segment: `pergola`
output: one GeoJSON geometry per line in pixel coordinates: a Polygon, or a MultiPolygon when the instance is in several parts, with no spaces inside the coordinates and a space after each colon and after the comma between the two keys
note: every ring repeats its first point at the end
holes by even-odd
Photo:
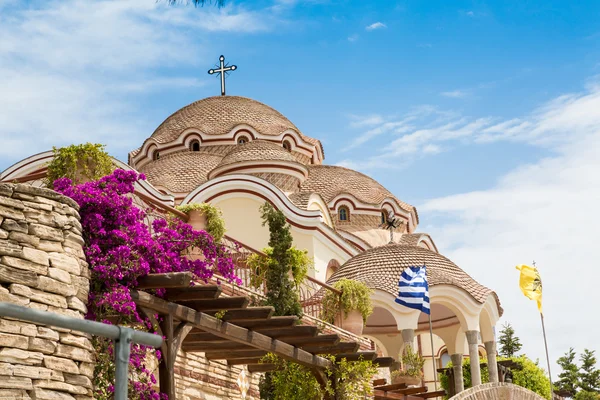
{"type": "Polygon", "coordinates": [[[160,390],[172,399],[176,399],[174,368],[177,353],[181,349],[187,352],[203,352],[208,360],[227,360],[228,365],[248,365],[249,372],[265,372],[277,368],[274,364],[261,364],[261,358],[269,353],[305,366],[311,370],[321,385],[326,385],[325,369],[332,367],[331,361],[319,355],[330,354],[339,359],[345,358],[349,361],[370,360],[380,367],[390,366],[394,360],[390,357],[378,357],[376,351],[359,351],[360,343],[343,341],[338,334],[320,334],[317,326],[298,325],[298,318],[294,316],[273,316],[274,309],[270,307],[249,307],[249,299],[245,296],[222,297],[222,288],[217,285],[192,285],[192,273],[150,274],[139,281],[138,289],[130,292],[137,306],[161,329],[158,333],[166,338],[161,350],[163,357],[159,367],[160,390]],[[165,298],[160,298],[144,291],[158,288],[166,290],[165,298]],[[159,324],[153,316],[157,314],[163,319],[159,324]]]}

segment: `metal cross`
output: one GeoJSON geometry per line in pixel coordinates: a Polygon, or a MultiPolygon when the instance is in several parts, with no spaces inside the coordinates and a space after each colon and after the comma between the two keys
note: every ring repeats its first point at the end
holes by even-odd
{"type": "Polygon", "coordinates": [[[534,267],[536,266],[536,262],[534,260],[532,263],[534,267]]]}
{"type": "Polygon", "coordinates": [[[220,62],[220,68],[207,70],[209,71],[207,72],[212,75],[216,73],[220,75],[221,83],[221,95],[225,97],[225,74],[229,72],[229,71],[233,71],[237,69],[237,66],[233,65],[229,66],[225,65],[225,58],[222,54],[219,58],[220,62]]]}

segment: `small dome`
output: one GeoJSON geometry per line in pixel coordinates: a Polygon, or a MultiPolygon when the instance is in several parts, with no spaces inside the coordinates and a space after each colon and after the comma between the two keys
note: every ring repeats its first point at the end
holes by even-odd
{"type": "Polygon", "coordinates": [[[380,204],[385,198],[392,198],[396,200],[405,211],[414,212],[418,222],[418,216],[415,207],[399,200],[389,191],[374,179],[362,173],[340,166],[318,165],[309,165],[309,178],[301,185],[300,192],[317,193],[321,195],[326,202],[329,202],[341,193],[349,193],[356,197],[360,201],[371,204],[380,204]]]}
{"type": "Polygon", "coordinates": [[[347,261],[329,280],[327,284],[331,284],[343,278],[354,279],[362,282],[372,289],[377,289],[387,292],[395,297],[398,293],[398,280],[403,270],[410,266],[419,266],[426,265],[428,280],[430,286],[449,284],[464,290],[480,303],[484,303],[489,294],[494,294],[491,290],[477,282],[449,259],[437,253],[421,247],[393,244],[369,249],[347,261]]]}
{"type": "Polygon", "coordinates": [[[280,144],[263,140],[255,140],[248,143],[235,146],[230,152],[226,154],[216,167],[209,173],[208,178],[212,179],[222,175],[234,173],[249,174],[265,179],[277,186],[288,191],[296,191],[301,183],[307,177],[308,173],[306,166],[300,163],[286,150],[280,144]]]}
{"type": "Polygon", "coordinates": [[[222,166],[245,161],[284,161],[297,163],[296,159],[286,150],[280,144],[263,140],[255,140],[245,144],[238,145],[225,155],[217,167],[218,168],[222,166]]]}

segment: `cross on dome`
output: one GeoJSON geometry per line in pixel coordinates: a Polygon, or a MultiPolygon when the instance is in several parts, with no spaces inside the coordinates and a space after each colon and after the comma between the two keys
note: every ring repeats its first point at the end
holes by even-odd
{"type": "Polygon", "coordinates": [[[222,54],[219,58],[220,64],[220,68],[207,70],[209,71],[207,72],[212,75],[216,73],[220,75],[221,83],[221,95],[225,97],[225,74],[229,72],[229,71],[233,71],[237,69],[236,65],[227,66],[225,63],[225,58],[222,54]]]}

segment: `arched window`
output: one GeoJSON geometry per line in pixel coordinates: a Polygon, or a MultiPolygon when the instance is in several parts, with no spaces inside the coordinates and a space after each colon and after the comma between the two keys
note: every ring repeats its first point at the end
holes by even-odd
{"type": "Polygon", "coordinates": [[[286,141],[283,142],[283,148],[288,151],[291,151],[291,146],[290,142],[286,140],[286,141]]]}
{"type": "Polygon", "coordinates": [[[349,219],[349,211],[348,207],[344,206],[341,206],[338,211],[338,217],[340,221],[348,221],[349,219]]]}
{"type": "Polygon", "coordinates": [[[451,358],[447,350],[445,350],[441,355],[439,361],[440,359],[440,368],[446,368],[451,361],[451,358]]]}
{"type": "Polygon", "coordinates": [[[200,151],[200,142],[198,140],[194,140],[191,144],[191,151],[196,152],[200,151]]]}
{"type": "Polygon", "coordinates": [[[249,140],[248,139],[246,136],[240,136],[237,141],[237,144],[242,145],[248,143],[249,140]]]}
{"type": "Polygon", "coordinates": [[[153,160],[159,160],[160,156],[160,153],[158,151],[154,151],[153,156],[153,160]]]}
{"type": "Polygon", "coordinates": [[[386,224],[388,220],[388,214],[387,210],[382,210],[381,215],[381,224],[386,224]]]}

